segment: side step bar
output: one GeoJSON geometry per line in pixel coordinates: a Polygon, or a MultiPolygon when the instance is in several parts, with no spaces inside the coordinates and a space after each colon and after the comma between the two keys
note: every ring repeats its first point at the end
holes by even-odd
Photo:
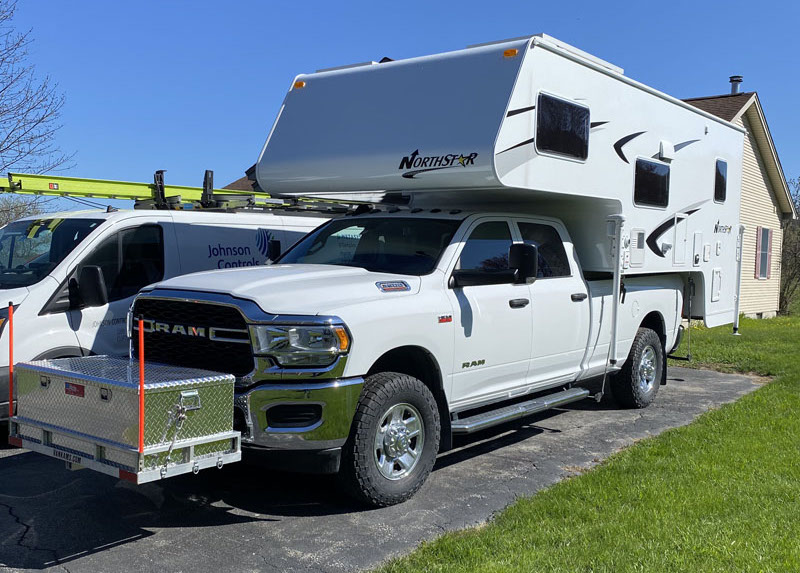
{"type": "Polygon", "coordinates": [[[469,434],[503,423],[556,407],[588,397],[590,393],[588,389],[576,387],[522,402],[481,413],[465,418],[453,420],[451,426],[453,434],[469,434]]]}

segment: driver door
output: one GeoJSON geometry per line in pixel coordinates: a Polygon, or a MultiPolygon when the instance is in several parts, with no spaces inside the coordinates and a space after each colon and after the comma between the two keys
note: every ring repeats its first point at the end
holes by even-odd
{"type": "MultiPolygon", "coordinates": [[[[455,327],[453,384],[451,393],[453,406],[475,403],[505,394],[526,382],[532,345],[530,292],[527,284],[513,284],[509,283],[468,286],[448,289],[448,295],[451,300],[455,327]]],[[[508,269],[508,251],[513,241],[512,228],[507,220],[499,218],[477,220],[469,230],[453,269],[484,271],[488,272],[508,269]]]]}

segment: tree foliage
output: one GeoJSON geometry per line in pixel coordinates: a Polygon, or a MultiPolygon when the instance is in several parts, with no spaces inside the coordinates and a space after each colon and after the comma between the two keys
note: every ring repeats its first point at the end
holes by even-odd
{"type": "MultiPolygon", "coordinates": [[[[32,41],[30,31],[18,32],[12,24],[16,6],[15,0],[0,0],[0,175],[4,178],[8,172],[42,173],[67,167],[71,163],[72,155],[63,153],[57,144],[55,136],[60,127],[60,114],[65,102],[64,96],[49,76],[39,78],[28,58],[28,49],[32,41]]],[[[37,198],[8,195],[0,200],[0,223],[4,224],[10,220],[39,212],[43,201],[37,198]]]]}
{"type": "MultiPolygon", "coordinates": [[[[781,312],[787,312],[797,296],[800,295],[800,221],[794,220],[789,223],[784,230],[782,251],[781,270],[780,306],[781,312]]],[[[800,176],[788,182],[789,183],[796,210],[800,213],[800,176]]]]}

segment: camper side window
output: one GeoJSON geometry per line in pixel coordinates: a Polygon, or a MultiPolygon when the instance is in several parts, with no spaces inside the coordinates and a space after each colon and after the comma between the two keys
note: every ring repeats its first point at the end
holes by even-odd
{"type": "Polygon", "coordinates": [[[590,113],[588,108],[547,94],[540,93],[538,97],[535,144],[538,151],[556,154],[581,160],[585,160],[588,156],[588,148],[590,124],[590,113]]]}
{"type": "Polygon", "coordinates": [[[669,165],[659,162],[646,159],[637,158],[635,168],[634,203],[639,206],[647,206],[665,208],[669,201],[669,176],[670,170],[669,165]]]}
{"type": "Polygon", "coordinates": [[[727,178],[727,162],[718,158],[716,161],[715,177],[714,200],[720,203],[724,202],[726,198],[727,178]]]}

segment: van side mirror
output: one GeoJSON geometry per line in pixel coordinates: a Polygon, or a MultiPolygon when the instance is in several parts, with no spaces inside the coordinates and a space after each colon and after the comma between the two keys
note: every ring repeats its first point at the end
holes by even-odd
{"type": "Polygon", "coordinates": [[[102,271],[99,266],[88,265],[81,268],[78,278],[77,290],[78,297],[82,306],[87,307],[92,307],[105,306],[108,302],[108,296],[102,271]]]}
{"type": "Polygon", "coordinates": [[[527,282],[531,279],[535,280],[538,274],[538,248],[534,245],[523,243],[513,243],[509,249],[509,267],[513,269],[517,270],[517,281],[521,283],[527,282]]]}
{"type": "Polygon", "coordinates": [[[280,240],[272,239],[268,241],[267,252],[267,257],[270,261],[274,261],[280,256],[281,252],[281,244],[280,240]]]}

